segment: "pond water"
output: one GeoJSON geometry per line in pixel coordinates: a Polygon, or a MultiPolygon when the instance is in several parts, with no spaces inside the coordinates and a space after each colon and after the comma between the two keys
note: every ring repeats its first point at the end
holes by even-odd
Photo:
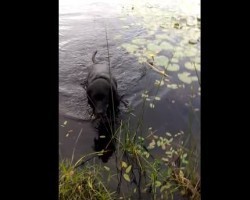
{"type": "MultiPolygon", "coordinates": [[[[80,84],[86,79],[88,68],[92,63],[91,58],[94,51],[98,49],[97,60],[107,60],[108,56],[106,34],[108,39],[111,70],[118,83],[118,92],[129,102],[129,106],[133,109],[133,115],[127,114],[125,106],[121,106],[121,115],[123,119],[130,118],[131,124],[136,124],[139,115],[144,101],[142,95],[146,90],[148,95],[144,112],[143,122],[146,130],[150,127],[159,135],[163,135],[167,132],[174,134],[181,132],[192,139],[199,149],[200,139],[200,11],[199,0],[135,1],[93,0],[86,1],[78,0],[59,0],[59,154],[61,159],[71,158],[74,150],[74,160],[78,159],[84,154],[93,152],[94,140],[98,134],[92,125],[85,91],[80,84]],[[166,69],[167,77],[164,77],[149,65],[153,60],[160,71],[166,69]],[[161,85],[157,87],[157,83],[161,85]]],[[[113,163],[115,159],[111,156],[109,163],[113,163]]]]}

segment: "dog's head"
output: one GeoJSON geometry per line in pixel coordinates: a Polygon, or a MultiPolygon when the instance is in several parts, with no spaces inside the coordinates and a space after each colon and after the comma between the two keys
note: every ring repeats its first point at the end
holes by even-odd
{"type": "Polygon", "coordinates": [[[95,116],[99,118],[99,117],[103,117],[107,116],[108,111],[110,111],[114,105],[115,110],[118,106],[119,102],[116,87],[107,80],[100,78],[101,79],[97,79],[90,84],[87,88],[88,102],[91,106],[93,110],[95,116]],[[113,98],[112,96],[113,93],[113,98]]]}

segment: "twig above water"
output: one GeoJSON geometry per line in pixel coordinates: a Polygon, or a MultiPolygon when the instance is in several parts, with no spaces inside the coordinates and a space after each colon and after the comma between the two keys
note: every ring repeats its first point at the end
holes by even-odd
{"type": "Polygon", "coordinates": [[[169,77],[164,71],[163,69],[162,71],[157,68],[151,64],[147,62],[145,63],[150,66],[152,69],[161,74],[164,76],[169,78],[169,77]]]}

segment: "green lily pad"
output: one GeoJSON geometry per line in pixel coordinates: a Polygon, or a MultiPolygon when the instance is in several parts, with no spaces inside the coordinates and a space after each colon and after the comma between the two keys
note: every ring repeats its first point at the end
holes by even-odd
{"type": "Polygon", "coordinates": [[[196,76],[188,76],[191,74],[188,72],[182,72],[184,73],[179,73],[178,76],[179,79],[183,82],[187,84],[190,84],[194,81],[198,81],[198,77],[196,76]]]}
{"type": "Polygon", "coordinates": [[[148,35],[154,35],[155,33],[155,31],[150,31],[152,30],[148,31],[148,35]]]}
{"type": "Polygon", "coordinates": [[[141,63],[143,63],[147,61],[147,59],[146,58],[141,56],[141,57],[138,58],[138,62],[141,63]]]}
{"type": "Polygon", "coordinates": [[[192,49],[194,48],[189,49],[189,48],[185,50],[184,53],[185,56],[190,57],[196,56],[197,52],[197,49],[192,49]]]}
{"type": "Polygon", "coordinates": [[[173,50],[174,49],[173,45],[172,45],[169,43],[164,41],[164,42],[161,43],[160,46],[162,49],[167,50],[173,50]]]}
{"type": "Polygon", "coordinates": [[[171,61],[171,63],[178,63],[180,61],[176,58],[172,58],[171,61]]]}
{"type": "Polygon", "coordinates": [[[175,48],[175,51],[184,51],[184,48],[179,46],[175,48]]]}
{"type": "Polygon", "coordinates": [[[194,64],[190,62],[186,62],[184,65],[186,69],[193,70],[195,70],[194,64]]]}
{"type": "Polygon", "coordinates": [[[173,58],[180,58],[184,57],[184,56],[183,52],[179,51],[177,51],[176,53],[175,51],[173,58]]]}
{"type": "Polygon", "coordinates": [[[160,46],[153,43],[149,43],[147,46],[148,50],[149,50],[156,53],[156,54],[160,52],[162,50],[160,46]]]}
{"type": "Polygon", "coordinates": [[[168,71],[179,71],[180,68],[178,64],[169,64],[167,68],[168,71]]]}
{"type": "Polygon", "coordinates": [[[153,59],[155,57],[155,53],[151,51],[145,51],[143,55],[147,58],[149,59],[153,59]]]}
{"type": "Polygon", "coordinates": [[[190,60],[196,63],[199,63],[200,65],[200,57],[196,57],[194,58],[193,58],[190,60]]]}
{"type": "Polygon", "coordinates": [[[142,45],[146,44],[146,42],[147,40],[142,38],[139,38],[132,40],[132,43],[142,45]]]}
{"type": "Polygon", "coordinates": [[[200,64],[199,63],[195,63],[195,67],[197,71],[200,71],[200,64]]]}
{"type": "Polygon", "coordinates": [[[155,64],[158,66],[162,66],[167,67],[169,62],[169,59],[165,56],[157,56],[153,59],[155,60],[155,64]]]}
{"type": "Polygon", "coordinates": [[[135,52],[138,48],[138,46],[136,45],[125,43],[121,45],[122,47],[126,49],[129,53],[131,53],[135,52]]]}
{"type": "Polygon", "coordinates": [[[156,40],[157,39],[162,39],[160,40],[164,39],[168,39],[170,37],[166,34],[159,34],[155,35],[156,40]]]}

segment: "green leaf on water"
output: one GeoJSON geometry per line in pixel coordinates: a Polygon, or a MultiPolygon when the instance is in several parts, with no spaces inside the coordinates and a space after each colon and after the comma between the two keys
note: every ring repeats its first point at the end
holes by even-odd
{"type": "Polygon", "coordinates": [[[178,63],[180,61],[176,58],[172,58],[171,61],[171,63],[178,63]]]}
{"type": "Polygon", "coordinates": [[[190,77],[192,81],[198,81],[198,77],[197,76],[194,76],[190,77]]]}
{"type": "Polygon", "coordinates": [[[123,176],[126,181],[130,182],[131,181],[129,175],[125,173],[124,172],[123,176]]]}
{"type": "Polygon", "coordinates": [[[154,35],[155,33],[155,31],[150,30],[149,32],[148,30],[148,35],[154,35]]]}
{"type": "Polygon", "coordinates": [[[161,49],[168,50],[173,50],[174,49],[173,45],[172,45],[169,43],[165,41],[160,44],[161,49]]]}
{"type": "Polygon", "coordinates": [[[162,186],[160,190],[161,193],[165,190],[169,189],[171,186],[170,182],[169,184],[168,182],[167,184],[162,186]]]}
{"type": "Polygon", "coordinates": [[[166,34],[158,34],[154,36],[156,37],[154,38],[159,39],[168,39],[170,37],[166,34]]]}
{"type": "Polygon", "coordinates": [[[135,53],[133,52],[137,51],[138,47],[137,45],[125,43],[121,45],[122,47],[126,49],[129,53],[135,53]]]}
{"type": "Polygon", "coordinates": [[[195,63],[195,67],[197,71],[200,71],[200,64],[199,63],[195,63]]]}
{"type": "Polygon", "coordinates": [[[166,67],[168,65],[169,59],[165,56],[156,56],[155,59],[155,64],[158,66],[162,66],[166,67]]]}
{"type": "Polygon", "coordinates": [[[156,95],[155,100],[160,100],[160,97],[157,97],[156,95]]]}
{"type": "Polygon", "coordinates": [[[161,182],[159,181],[155,181],[155,187],[160,187],[161,186],[161,182]]]}
{"type": "Polygon", "coordinates": [[[146,51],[144,52],[144,56],[145,56],[149,59],[154,59],[155,55],[155,53],[151,51],[146,51]]]}
{"type": "Polygon", "coordinates": [[[121,163],[122,168],[127,168],[127,163],[123,161],[121,163]]]}
{"type": "Polygon", "coordinates": [[[156,106],[152,103],[151,102],[149,106],[151,107],[149,108],[154,108],[156,106]]]}
{"type": "Polygon", "coordinates": [[[166,162],[170,161],[169,160],[168,158],[164,158],[163,156],[162,160],[166,162]]]}
{"type": "Polygon", "coordinates": [[[103,167],[108,171],[110,171],[110,168],[106,166],[103,167]]]}
{"type": "Polygon", "coordinates": [[[147,40],[146,42],[146,39],[141,38],[137,38],[137,39],[132,40],[132,43],[142,45],[146,44],[147,40]]]}
{"type": "Polygon", "coordinates": [[[156,145],[154,138],[150,144],[149,143],[148,149],[152,149],[155,148],[155,143],[156,145]]]}
{"type": "Polygon", "coordinates": [[[168,71],[179,71],[180,68],[178,64],[169,64],[167,68],[168,71]]]}
{"type": "Polygon", "coordinates": [[[184,64],[185,68],[186,68],[190,70],[195,70],[194,65],[194,64],[190,62],[187,62],[184,64]]]}
{"type": "Polygon", "coordinates": [[[162,50],[160,46],[153,43],[149,43],[147,46],[148,50],[153,52],[157,54],[158,53],[162,50]]]}
{"type": "Polygon", "coordinates": [[[104,135],[100,135],[99,138],[106,138],[106,136],[104,135]]]}
{"type": "Polygon", "coordinates": [[[196,63],[199,63],[200,65],[200,57],[194,57],[196,58],[192,58],[191,60],[196,63]]]}
{"type": "Polygon", "coordinates": [[[196,55],[198,52],[198,50],[194,48],[189,48],[185,50],[184,53],[185,56],[190,57],[196,56],[196,55]]]}
{"type": "Polygon", "coordinates": [[[139,57],[138,60],[139,63],[143,63],[147,61],[148,60],[144,57],[139,57]]]}
{"type": "Polygon", "coordinates": [[[131,171],[132,165],[129,165],[125,171],[127,174],[131,171]]]}
{"type": "Polygon", "coordinates": [[[198,81],[198,78],[195,76],[188,76],[191,74],[188,72],[182,72],[184,73],[179,73],[178,76],[179,79],[183,82],[187,84],[191,84],[193,80],[194,81],[198,81]]]}
{"type": "Polygon", "coordinates": [[[154,84],[157,86],[163,86],[164,85],[164,81],[162,80],[163,81],[156,80],[154,84]]]}
{"type": "Polygon", "coordinates": [[[172,136],[171,133],[167,132],[166,131],[166,135],[171,137],[172,136]]]}
{"type": "Polygon", "coordinates": [[[184,55],[181,51],[177,51],[176,53],[175,51],[173,58],[180,58],[184,57],[184,55]]]}

